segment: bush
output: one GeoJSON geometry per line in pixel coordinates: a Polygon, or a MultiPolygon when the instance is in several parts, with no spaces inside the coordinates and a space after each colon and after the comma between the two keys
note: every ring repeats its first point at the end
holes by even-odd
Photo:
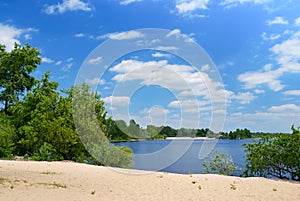
{"type": "Polygon", "coordinates": [[[234,174],[236,170],[240,169],[239,167],[235,165],[231,156],[225,153],[220,153],[216,151],[212,154],[211,154],[209,158],[203,162],[203,166],[205,169],[207,173],[211,173],[225,175],[232,175],[234,174]]]}
{"type": "Polygon", "coordinates": [[[45,142],[39,149],[37,153],[36,151],[32,157],[30,157],[34,160],[41,161],[48,161],[59,160],[63,160],[63,157],[57,153],[56,149],[50,144],[45,142]]]}
{"type": "Polygon", "coordinates": [[[300,180],[300,132],[292,127],[293,131],[293,134],[283,134],[276,137],[272,138],[267,137],[260,139],[252,144],[245,144],[246,152],[248,152],[246,159],[246,169],[244,173],[245,176],[254,176],[271,177],[275,177],[283,179],[300,180]]]}

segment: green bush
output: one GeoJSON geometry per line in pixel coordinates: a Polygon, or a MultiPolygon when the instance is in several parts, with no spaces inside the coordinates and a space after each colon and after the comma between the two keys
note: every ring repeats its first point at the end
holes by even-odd
{"type": "Polygon", "coordinates": [[[231,156],[225,153],[220,153],[216,151],[210,155],[210,157],[203,162],[203,166],[205,169],[207,173],[211,173],[225,175],[232,175],[236,172],[235,171],[241,169],[237,166],[236,166],[231,156]]]}
{"type": "Polygon", "coordinates": [[[293,134],[285,134],[279,135],[273,138],[266,137],[258,140],[252,144],[244,144],[247,153],[246,158],[246,169],[243,176],[248,176],[277,177],[283,179],[300,180],[300,132],[292,127],[293,134]]]}
{"type": "Polygon", "coordinates": [[[63,157],[57,153],[56,149],[50,144],[45,142],[39,149],[38,151],[34,153],[35,154],[31,157],[33,160],[42,161],[48,161],[59,160],[63,160],[63,157]]]}

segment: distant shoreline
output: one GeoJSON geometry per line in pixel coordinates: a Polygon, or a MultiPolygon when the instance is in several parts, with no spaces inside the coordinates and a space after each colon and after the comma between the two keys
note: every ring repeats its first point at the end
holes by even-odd
{"type": "Polygon", "coordinates": [[[166,140],[216,140],[216,138],[202,137],[167,137],[166,140]]]}

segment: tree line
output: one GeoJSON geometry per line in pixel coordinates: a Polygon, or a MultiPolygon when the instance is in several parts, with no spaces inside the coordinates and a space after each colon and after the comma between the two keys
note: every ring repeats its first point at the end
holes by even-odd
{"type": "Polygon", "coordinates": [[[70,160],[95,164],[123,167],[130,167],[132,160],[132,150],[125,147],[112,146],[107,139],[108,133],[106,125],[110,124],[111,118],[106,117],[107,112],[104,107],[104,103],[97,94],[89,91],[88,85],[84,84],[77,86],[73,86],[67,90],[57,91],[58,83],[49,80],[50,73],[46,71],[41,80],[35,79],[31,74],[41,62],[40,53],[37,49],[29,45],[21,46],[16,44],[11,52],[5,52],[5,46],[0,46],[0,102],[2,105],[0,112],[0,157],[11,158],[14,156],[24,156],[36,160],[70,160]],[[79,121],[74,121],[74,109],[82,110],[91,109],[95,117],[95,121],[91,121],[88,114],[77,113],[79,121]]]}

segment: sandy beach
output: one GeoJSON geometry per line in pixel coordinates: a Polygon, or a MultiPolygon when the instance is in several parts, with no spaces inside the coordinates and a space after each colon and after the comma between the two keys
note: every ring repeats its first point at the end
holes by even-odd
{"type": "Polygon", "coordinates": [[[228,200],[281,200],[300,200],[300,183],[280,180],[260,178],[244,178],[205,174],[189,175],[120,169],[95,166],[70,162],[43,162],[21,161],[0,161],[0,201],[33,201],[37,200],[76,201],[99,200],[203,200],[207,201],[228,200]]]}

